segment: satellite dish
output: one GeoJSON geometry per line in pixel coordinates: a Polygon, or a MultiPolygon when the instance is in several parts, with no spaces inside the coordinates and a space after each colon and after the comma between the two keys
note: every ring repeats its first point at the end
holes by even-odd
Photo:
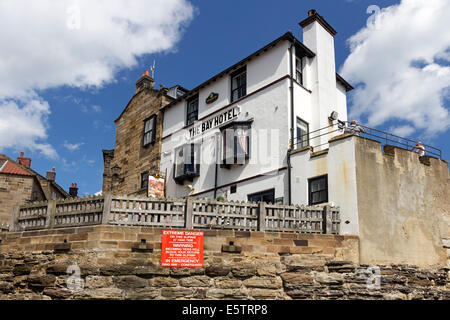
{"type": "Polygon", "coordinates": [[[338,118],[338,112],[334,111],[333,111],[330,116],[331,119],[333,120],[337,120],[338,118]]]}

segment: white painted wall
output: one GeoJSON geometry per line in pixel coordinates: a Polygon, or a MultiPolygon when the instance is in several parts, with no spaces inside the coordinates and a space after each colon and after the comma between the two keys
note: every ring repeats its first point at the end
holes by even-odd
{"type": "Polygon", "coordinates": [[[308,179],[317,177],[328,174],[328,201],[341,208],[341,234],[359,234],[358,225],[358,211],[357,200],[356,177],[355,146],[355,137],[350,136],[344,139],[330,142],[328,153],[315,157],[311,157],[310,151],[306,150],[292,154],[291,161],[293,167],[292,174],[292,190],[293,203],[308,204],[308,179]],[[350,222],[347,225],[346,221],[350,222]]]}

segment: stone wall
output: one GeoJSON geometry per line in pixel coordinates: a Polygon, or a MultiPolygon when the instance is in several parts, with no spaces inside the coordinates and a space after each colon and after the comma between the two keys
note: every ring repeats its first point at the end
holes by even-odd
{"type": "Polygon", "coordinates": [[[442,244],[442,239],[450,237],[450,179],[448,165],[444,160],[427,157],[419,158],[417,154],[411,151],[391,146],[385,146],[383,153],[380,142],[358,137],[355,141],[356,174],[361,263],[370,264],[384,264],[389,263],[418,265],[423,267],[436,265],[447,266],[447,256],[442,244]]]}
{"type": "Polygon", "coordinates": [[[106,158],[104,150],[105,164],[104,173],[103,192],[112,192],[123,195],[146,195],[146,190],[141,190],[141,174],[145,172],[156,173],[160,171],[161,143],[163,113],[159,111],[161,107],[167,104],[170,100],[162,90],[144,89],[135,94],[116,122],[116,132],[115,147],[114,151],[107,151],[106,158]],[[156,135],[155,142],[144,147],[142,145],[144,120],[153,115],[157,114],[156,135]],[[110,169],[116,165],[121,167],[120,177],[116,178],[112,177],[110,169]]]}
{"type": "Polygon", "coordinates": [[[450,287],[448,269],[422,269],[412,266],[379,266],[380,287],[371,288],[367,285],[378,282],[367,280],[373,278],[373,268],[359,264],[358,249],[358,238],[354,236],[314,235],[229,231],[205,231],[204,268],[160,268],[161,228],[97,226],[91,227],[0,234],[0,299],[450,299],[450,287]],[[66,271],[72,265],[79,265],[82,290],[68,290],[66,282],[70,279],[66,271]],[[147,240],[144,247],[141,239],[147,240]]]}
{"type": "MultiPolygon", "coordinates": [[[[0,174],[0,223],[10,223],[11,216],[14,206],[17,205],[23,204],[32,199],[33,191],[38,192],[40,191],[35,189],[37,188],[37,184],[35,182],[35,178],[31,176],[27,176],[7,174],[0,174]]],[[[36,196],[41,198],[43,197],[42,192],[39,193],[35,193],[36,196]]]]}

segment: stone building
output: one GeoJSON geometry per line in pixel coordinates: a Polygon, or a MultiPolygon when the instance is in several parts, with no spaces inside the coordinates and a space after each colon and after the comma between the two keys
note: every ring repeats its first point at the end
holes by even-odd
{"type": "Polygon", "coordinates": [[[158,90],[154,88],[154,81],[147,70],[136,83],[136,92],[115,122],[116,130],[115,148],[111,150],[103,150],[104,168],[102,193],[112,192],[123,195],[147,195],[148,175],[160,174],[162,123],[163,115],[160,109],[176,98],[188,91],[180,86],[169,88],[163,86],[158,90]]]}
{"type": "MultiPolygon", "coordinates": [[[[23,151],[16,161],[13,160],[6,155],[0,154],[0,223],[9,223],[12,211],[14,206],[36,201],[42,201],[54,199],[63,199],[70,196],[64,189],[55,182],[56,173],[54,168],[46,173],[46,177],[43,177],[31,168],[31,158],[25,158],[23,151]]],[[[76,196],[76,190],[71,188],[74,196],[76,196]]]]}

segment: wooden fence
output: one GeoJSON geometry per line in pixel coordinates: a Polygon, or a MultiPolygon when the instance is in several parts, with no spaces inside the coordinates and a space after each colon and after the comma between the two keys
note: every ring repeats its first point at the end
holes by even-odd
{"type": "Polygon", "coordinates": [[[108,195],[103,196],[58,200],[29,204],[15,208],[9,231],[20,231],[106,224],[126,226],[143,226],[167,228],[204,229],[228,229],[254,231],[274,231],[283,232],[339,234],[340,224],[339,208],[326,205],[322,206],[301,206],[248,202],[226,202],[202,199],[157,199],[108,195]]]}

